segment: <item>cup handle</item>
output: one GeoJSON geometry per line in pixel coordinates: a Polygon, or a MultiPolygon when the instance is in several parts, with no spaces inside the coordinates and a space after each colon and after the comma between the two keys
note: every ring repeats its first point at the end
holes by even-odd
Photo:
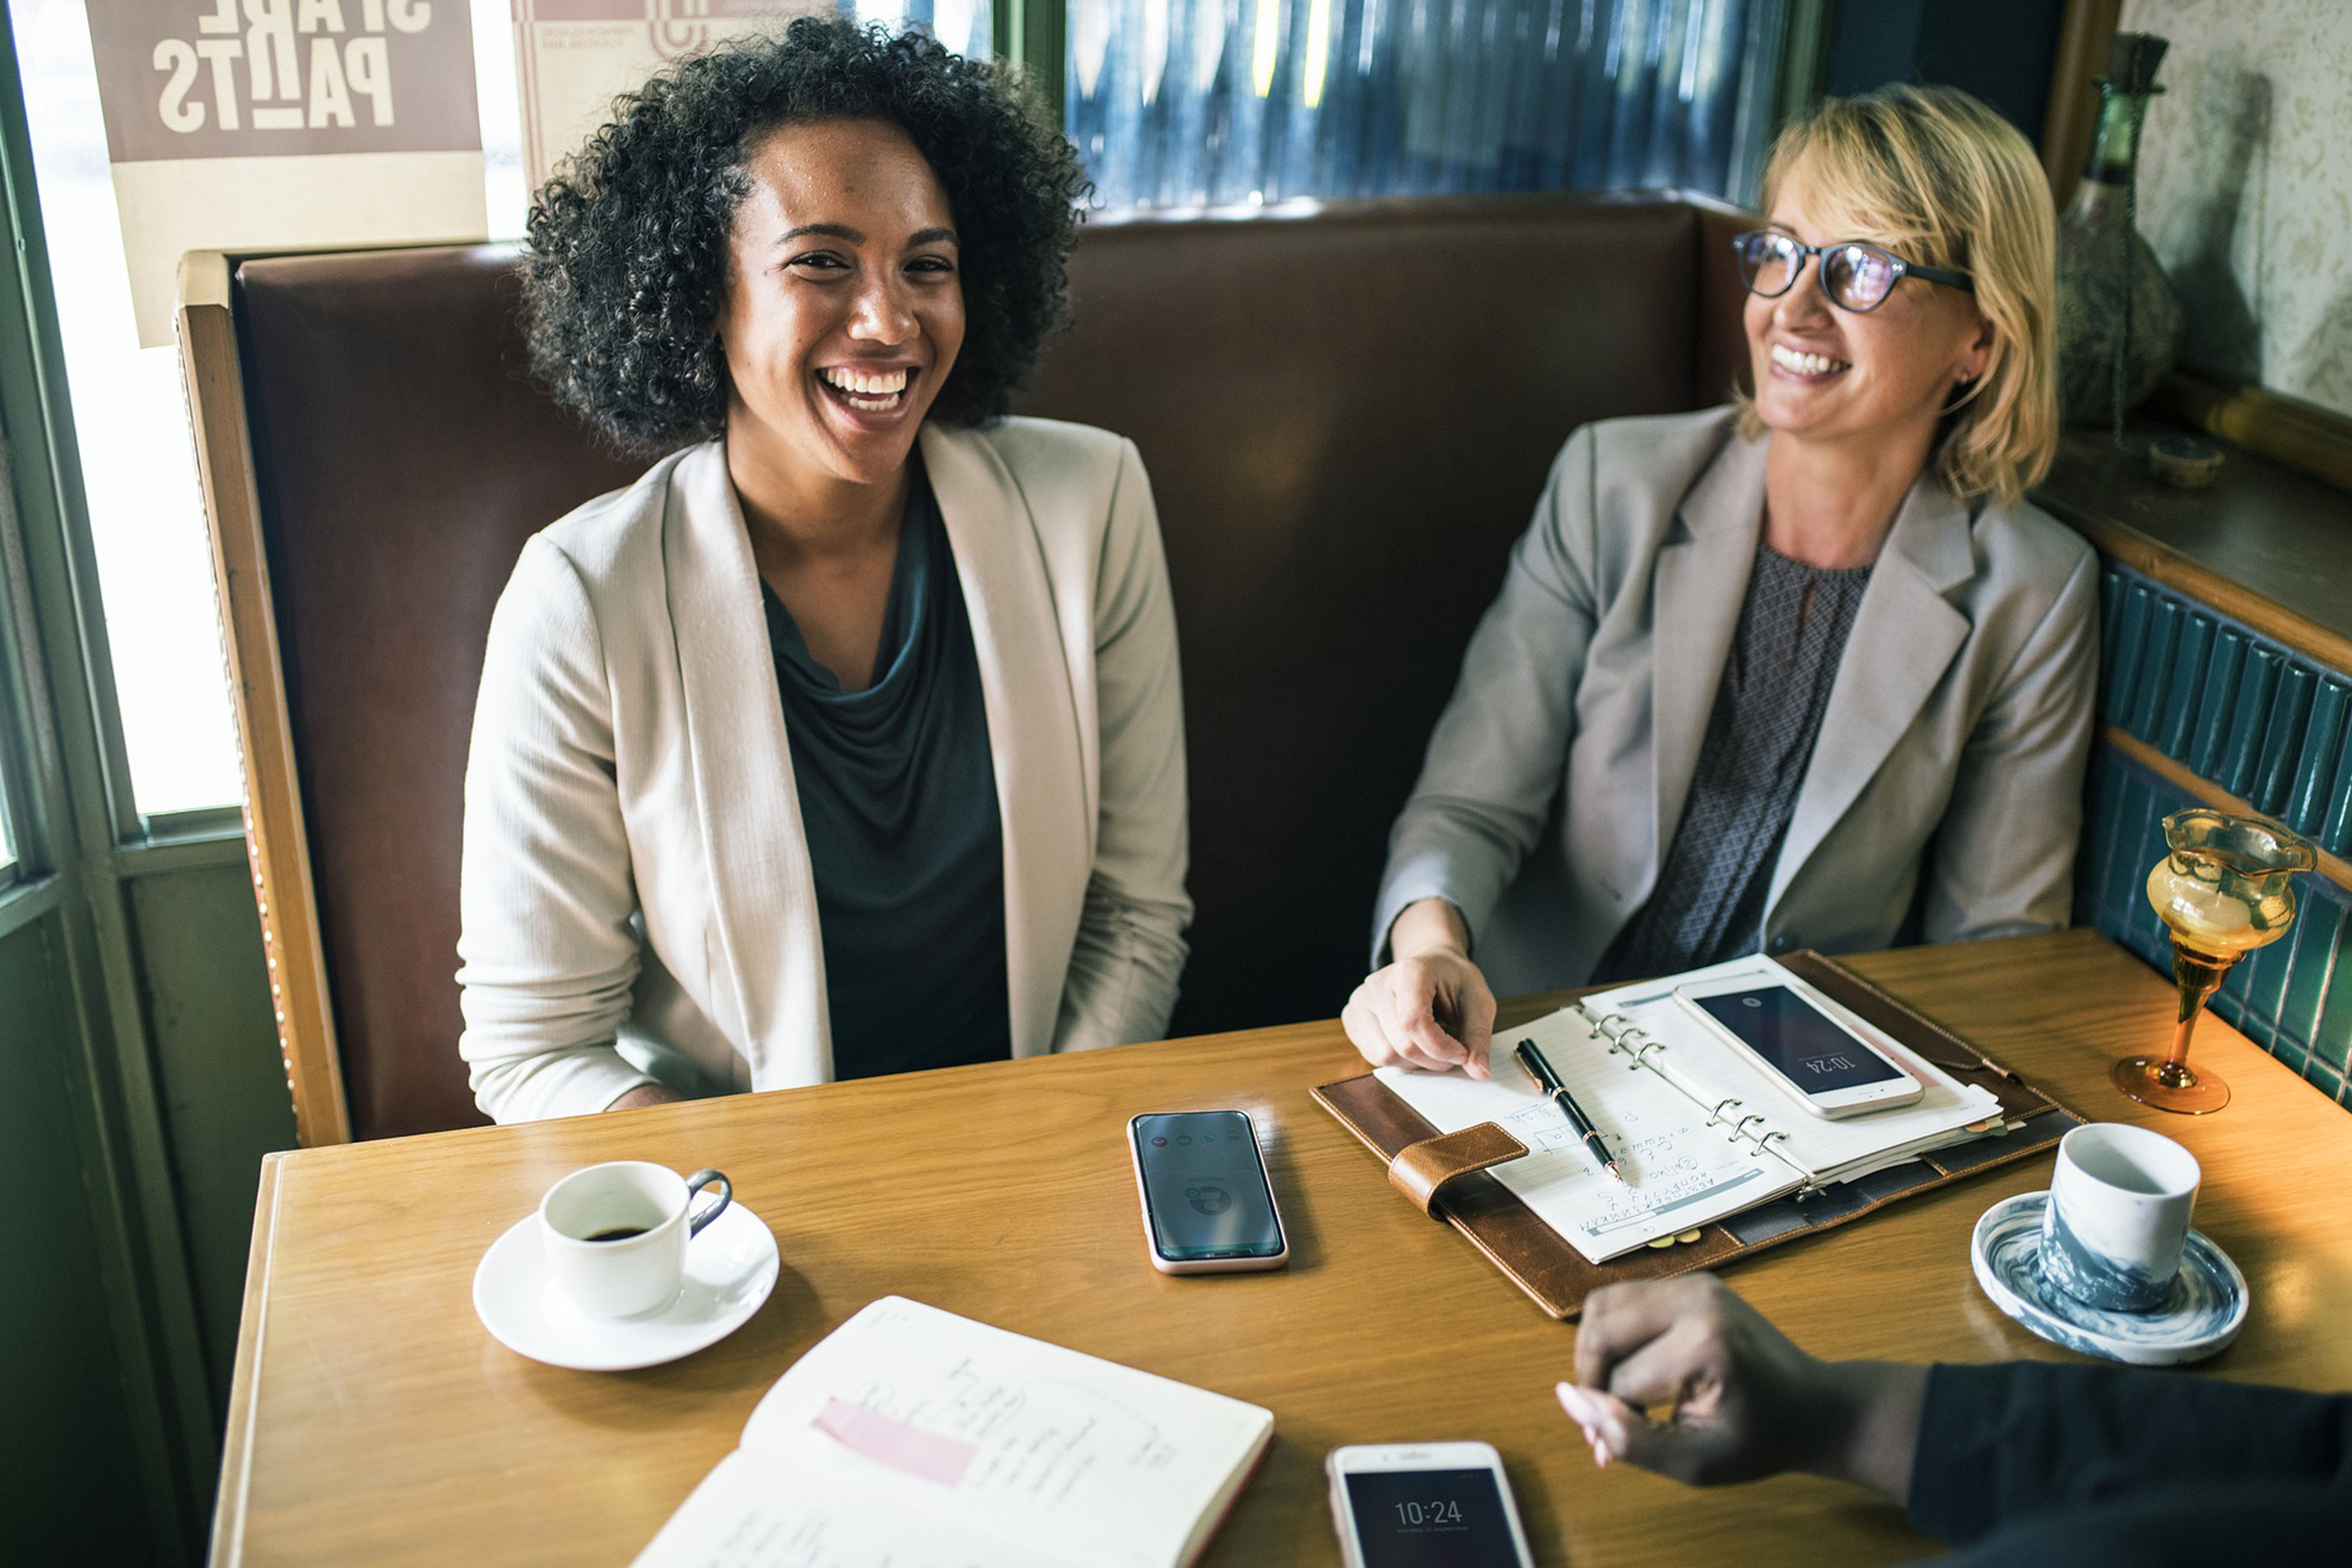
{"type": "Polygon", "coordinates": [[[719,1190],[716,1202],[688,1215],[688,1238],[698,1235],[730,1205],[732,1195],[731,1184],[723,1173],[714,1169],[704,1169],[686,1178],[686,1184],[689,1194],[715,1183],[719,1190]]]}

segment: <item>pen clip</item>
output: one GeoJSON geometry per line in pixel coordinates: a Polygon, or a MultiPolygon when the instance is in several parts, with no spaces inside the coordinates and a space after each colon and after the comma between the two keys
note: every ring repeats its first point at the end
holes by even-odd
{"type": "Polygon", "coordinates": [[[1514,1054],[1546,1095],[1557,1095],[1564,1090],[1564,1085],[1532,1038],[1523,1037],[1515,1046],[1514,1054]]]}

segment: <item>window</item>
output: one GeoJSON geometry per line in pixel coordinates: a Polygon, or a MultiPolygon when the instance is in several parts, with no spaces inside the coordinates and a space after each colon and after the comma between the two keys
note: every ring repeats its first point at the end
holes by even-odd
{"type": "Polygon", "coordinates": [[[951,50],[971,58],[986,58],[992,46],[992,8],[991,0],[835,0],[844,15],[853,15],[860,21],[893,26],[919,25],[951,50]]]}
{"type": "MultiPolygon", "coordinates": [[[[175,346],[138,347],[84,0],[16,0],[11,7],[67,382],[81,491],[97,564],[123,752],[137,814],[148,818],[236,804],[242,792],[207,538],[175,346]]],[[[486,185],[493,233],[520,233],[523,203],[510,44],[503,2],[475,7],[476,56],[486,123],[486,185]]]]}
{"type": "Polygon", "coordinates": [[[1108,208],[1164,208],[1383,195],[1676,186],[1734,198],[1748,195],[1773,102],[1787,0],[1070,0],[1065,121],[1108,208]]]}
{"type": "MultiPolygon", "coordinates": [[[[15,658],[25,643],[11,610],[19,585],[10,580],[12,565],[20,559],[13,541],[0,538],[0,892],[25,878],[23,860],[29,847],[16,837],[22,817],[12,819],[12,812],[23,810],[33,799],[26,763],[33,738],[24,712],[26,696],[15,658]]],[[[5,463],[0,463],[0,487],[9,479],[5,463]]],[[[0,530],[10,526],[8,519],[0,517],[0,530]]]]}
{"type": "MultiPolygon", "coordinates": [[[[84,498],[103,605],[122,749],[137,814],[148,817],[234,805],[242,794],[206,533],[175,348],[137,347],[84,0],[16,0],[12,7],[84,498]]],[[[490,237],[519,237],[526,210],[509,0],[474,0],[472,16],[490,237]]],[[[840,10],[866,21],[924,23],[952,48],[985,54],[992,33],[989,0],[839,0],[840,10]]]]}
{"type": "Polygon", "coordinates": [[[85,496],[107,620],[118,704],[138,810],[152,815],[234,804],[241,792],[202,510],[174,348],[139,349],[136,342],[88,28],[81,0],[16,0],[12,10],[85,496]]]}
{"type": "MultiPolygon", "coordinates": [[[[137,813],[147,817],[234,805],[242,793],[208,547],[175,347],[138,348],[83,0],[16,0],[12,9],[84,497],[104,608],[121,742],[137,813]]],[[[509,18],[504,0],[484,0],[473,12],[490,226],[494,236],[520,235],[524,206],[509,18]]]]}

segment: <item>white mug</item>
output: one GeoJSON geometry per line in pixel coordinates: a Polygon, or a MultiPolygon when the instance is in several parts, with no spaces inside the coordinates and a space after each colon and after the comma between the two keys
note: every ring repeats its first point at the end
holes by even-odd
{"type": "Polygon", "coordinates": [[[666,1308],[677,1298],[683,1283],[688,1243],[731,1203],[731,1185],[720,1172],[706,1169],[686,1178],[659,1164],[632,1161],[600,1163],[572,1173],[550,1187],[538,1208],[543,1250],[553,1279],[586,1313],[602,1318],[630,1318],[666,1308]],[[718,1200],[688,1215],[691,1194],[714,1184],[718,1200]]]}
{"type": "Polygon", "coordinates": [[[2202,1172],[2190,1152],[2162,1134],[2122,1123],[2091,1123],[2066,1133],[2060,1145],[2042,1229],[2039,1265],[2047,1282],[2088,1305],[2107,1310],[2147,1311],[2163,1305],[2177,1275],[2202,1172]]]}

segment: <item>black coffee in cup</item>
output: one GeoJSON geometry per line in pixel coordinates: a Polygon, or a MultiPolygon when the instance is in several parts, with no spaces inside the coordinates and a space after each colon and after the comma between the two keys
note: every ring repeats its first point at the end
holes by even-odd
{"type": "Polygon", "coordinates": [[[584,1239],[593,1242],[607,1242],[626,1239],[643,1235],[651,1227],[638,1225],[623,1225],[600,1229],[586,1236],[584,1239]]]}

